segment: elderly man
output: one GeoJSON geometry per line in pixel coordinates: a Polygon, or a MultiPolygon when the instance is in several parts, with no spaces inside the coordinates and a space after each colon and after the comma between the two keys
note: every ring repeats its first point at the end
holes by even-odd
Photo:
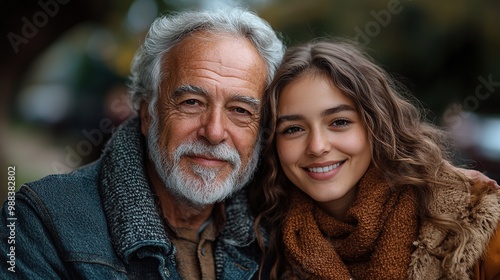
{"type": "Polygon", "coordinates": [[[209,12],[187,12],[159,18],[153,23],[143,45],[139,49],[132,63],[131,99],[140,116],[128,120],[117,130],[98,161],[66,175],[53,175],[23,186],[15,197],[15,212],[4,204],[1,226],[3,241],[0,254],[9,261],[0,272],[0,276],[33,279],[256,279],[261,255],[256,242],[244,187],[250,180],[258,162],[260,109],[263,93],[283,55],[284,46],[270,26],[251,12],[235,9],[209,12]]]}

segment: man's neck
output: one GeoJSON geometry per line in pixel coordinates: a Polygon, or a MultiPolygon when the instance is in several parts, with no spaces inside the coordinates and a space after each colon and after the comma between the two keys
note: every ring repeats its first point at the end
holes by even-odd
{"type": "Polygon", "coordinates": [[[168,221],[169,225],[175,228],[186,228],[198,230],[203,224],[212,214],[214,205],[209,205],[199,208],[195,208],[184,203],[180,203],[167,189],[162,181],[157,174],[153,164],[149,160],[147,166],[150,181],[158,198],[158,199],[163,217],[168,221]]]}

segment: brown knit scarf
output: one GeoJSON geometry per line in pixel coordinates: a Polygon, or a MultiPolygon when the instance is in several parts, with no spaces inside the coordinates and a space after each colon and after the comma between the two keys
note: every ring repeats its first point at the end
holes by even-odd
{"type": "Polygon", "coordinates": [[[375,169],[370,168],[360,182],[357,199],[348,211],[346,219],[341,222],[328,215],[315,204],[308,196],[298,190],[292,194],[292,206],[289,215],[285,218],[283,232],[285,255],[288,264],[283,278],[288,279],[406,279],[411,253],[413,249],[412,243],[416,238],[418,231],[418,224],[416,216],[416,198],[414,193],[410,188],[396,192],[392,191],[375,169]]]}

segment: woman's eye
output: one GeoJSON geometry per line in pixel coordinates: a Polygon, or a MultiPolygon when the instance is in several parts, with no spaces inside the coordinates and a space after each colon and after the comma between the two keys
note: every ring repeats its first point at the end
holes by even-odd
{"type": "Polygon", "coordinates": [[[289,127],[283,130],[282,133],[283,134],[288,135],[292,135],[298,132],[302,131],[303,130],[299,127],[293,126],[294,127],[289,127]]]}
{"type": "Polygon", "coordinates": [[[345,127],[349,125],[350,125],[351,121],[350,121],[346,119],[337,119],[332,122],[332,126],[339,127],[345,127]]]}

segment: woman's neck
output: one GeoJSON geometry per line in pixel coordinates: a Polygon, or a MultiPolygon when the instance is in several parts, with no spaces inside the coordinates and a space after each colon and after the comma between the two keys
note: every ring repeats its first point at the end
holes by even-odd
{"type": "Polygon", "coordinates": [[[346,217],[348,211],[356,199],[358,191],[358,185],[349,190],[344,196],[340,198],[333,201],[323,202],[317,202],[320,208],[321,208],[327,213],[331,216],[340,221],[343,221],[346,217]]]}

